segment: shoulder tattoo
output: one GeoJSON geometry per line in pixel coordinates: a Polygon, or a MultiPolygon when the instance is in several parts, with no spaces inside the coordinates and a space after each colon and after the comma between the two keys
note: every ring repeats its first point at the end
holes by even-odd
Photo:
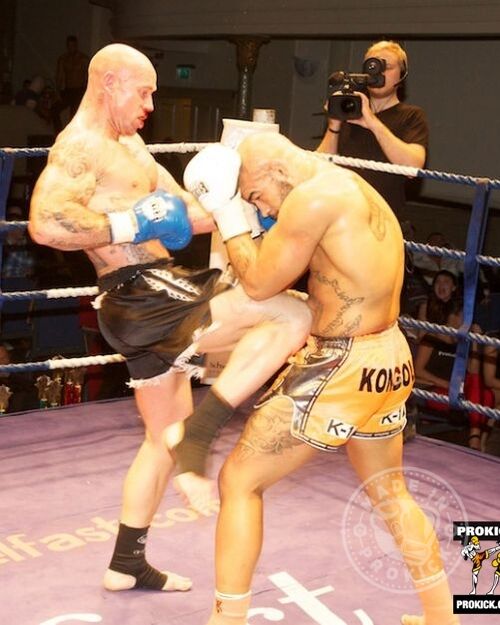
{"type": "Polygon", "coordinates": [[[88,173],[93,167],[93,161],[88,153],[88,147],[81,141],[62,141],[51,153],[51,161],[58,166],[71,178],[78,178],[88,173]]]}
{"type": "Polygon", "coordinates": [[[383,205],[376,196],[374,197],[370,194],[368,194],[365,187],[365,183],[358,181],[357,183],[360,190],[368,204],[370,213],[369,218],[369,225],[370,229],[378,241],[383,241],[386,235],[387,229],[387,219],[383,205]]]}

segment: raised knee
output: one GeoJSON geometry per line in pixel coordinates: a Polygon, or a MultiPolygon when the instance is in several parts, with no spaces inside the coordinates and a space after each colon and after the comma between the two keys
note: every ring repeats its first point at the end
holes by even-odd
{"type": "Polygon", "coordinates": [[[300,348],[306,341],[310,333],[312,322],[312,314],[310,309],[305,302],[292,300],[294,304],[290,308],[286,317],[286,329],[294,343],[295,350],[300,348]]]}
{"type": "Polygon", "coordinates": [[[183,439],[185,430],[184,421],[177,421],[165,427],[162,433],[162,441],[169,451],[173,450],[183,439]]]}

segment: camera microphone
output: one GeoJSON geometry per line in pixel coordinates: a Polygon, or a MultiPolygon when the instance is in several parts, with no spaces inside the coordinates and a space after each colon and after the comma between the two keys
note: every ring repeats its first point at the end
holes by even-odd
{"type": "Polygon", "coordinates": [[[400,75],[400,79],[395,83],[395,85],[399,85],[403,83],[406,79],[408,76],[409,70],[408,72],[408,67],[407,62],[403,61],[402,59],[400,75]]]}

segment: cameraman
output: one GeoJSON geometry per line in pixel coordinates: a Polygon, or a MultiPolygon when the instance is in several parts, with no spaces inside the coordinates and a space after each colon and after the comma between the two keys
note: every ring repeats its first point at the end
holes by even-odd
{"type": "MultiPolygon", "coordinates": [[[[374,57],[384,61],[386,65],[384,72],[385,84],[380,87],[367,87],[368,95],[358,91],[354,92],[361,98],[361,118],[342,121],[329,117],[325,134],[317,150],[322,152],[421,168],[425,164],[428,142],[428,126],[424,111],[419,107],[400,102],[398,92],[408,73],[407,55],[400,45],[392,41],[379,41],[367,49],[364,60],[374,57]]],[[[362,169],[356,171],[375,188],[386,200],[398,218],[402,217],[401,210],[405,203],[405,190],[406,178],[399,175],[362,169]]]]}

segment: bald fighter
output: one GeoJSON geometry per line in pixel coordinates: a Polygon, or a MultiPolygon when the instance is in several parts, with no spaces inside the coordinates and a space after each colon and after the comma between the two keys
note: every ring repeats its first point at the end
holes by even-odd
{"type": "MultiPolygon", "coordinates": [[[[374,507],[391,502],[391,516],[386,523],[402,553],[422,603],[424,616],[402,616],[404,625],[456,625],[458,618],[452,614],[452,600],[434,528],[406,489],[402,467],[402,433],[405,423],[405,403],[411,392],[414,376],[410,349],[397,324],[404,263],[404,244],[398,221],[384,199],[356,173],[334,166],[312,153],[302,150],[282,136],[265,133],[246,138],[238,148],[242,161],[238,184],[243,198],[256,205],[263,215],[278,219],[258,248],[245,232],[225,242],[232,266],[249,296],[259,301],[276,295],[310,268],[308,304],[313,316],[312,332],[305,347],[294,356],[289,366],[260,400],[236,446],[225,463],[219,477],[221,504],[216,537],[216,601],[208,625],[244,625],[247,621],[252,577],[261,549],[263,534],[263,491],[313,457],[319,451],[334,451],[343,446],[374,507]],[[369,487],[369,479],[378,475],[377,488],[369,487]],[[415,553],[424,554],[417,563],[415,553]]],[[[204,178],[205,163],[218,161],[218,167],[224,171],[235,155],[211,145],[195,157],[186,169],[185,182],[208,211],[211,207],[208,196],[215,191],[204,178]]]]}
{"type": "MultiPolygon", "coordinates": [[[[38,180],[32,197],[29,230],[34,241],[63,250],[85,250],[96,269],[100,293],[97,299],[100,330],[111,347],[126,357],[137,406],[145,427],[145,437],[125,479],[120,524],[113,556],[103,579],[107,590],[121,590],[136,587],[158,590],[188,590],[192,581],[173,573],[162,572],[149,565],[145,556],[148,529],[161,500],[175,460],[171,449],[179,441],[179,424],[194,410],[189,377],[196,369],[195,352],[227,351],[237,344],[226,368],[208,394],[208,406],[215,414],[211,427],[218,427],[237,405],[258,389],[306,339],[312,317],[304,302],[283,293],[264,301],[253,301],[241,287],[229,288],[220,279],[220,271],[212,269],[189,271],[173,264],[169,251],[187,246],[193,234],[214,229],[213,220],[185,190],[154,160],[138,133],[153,110],[153,94],[156,89],[156,73],[148,57],[128,46],[116,43],[102,48],[90,61],[87,89],[77,112],[51,148],[47,165],[38,180]]],[[[227,216],[226,231],[250,231],[249,223],[227,216]]]]}

